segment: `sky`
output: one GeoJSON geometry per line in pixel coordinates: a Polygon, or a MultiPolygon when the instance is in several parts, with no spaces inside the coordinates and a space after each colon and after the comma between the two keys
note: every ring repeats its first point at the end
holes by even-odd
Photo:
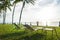
{"type": "MultiPolygon", "coordinates": [[[[22,14],[22,19],[21,22],[35,22],[38,21],[41,22],[42,21],[42,22],[46,22],[47,21],[47,22],[50,22],[50,21],[60,21],[60,0],[37,0],[37,1],[35,1],[35,4],[33,5],[29,3],[29,4],[26,3],[25,7],[24,7],[23,14],[22,14]]],[[[22,7],[22,2],[19,3],[17,3],[17,5],[16,5],[15,14],[14,14],[14,22],[19,22],[19,14],[20,14],[21,8],[22,7]]],[[[7,15],[6,15],[6,22],[9,23],[11,22],[11,18],[12,18],[12,11],[7,10],[7,13],[6,13],[7,15]]],[[[0,17],[0,22],[2,22],[2,16],[0,17]]],[[[13,10],[13,7],[12,7],[13,10]]],[[[1,14],[2,15],[2,14],[1,14]]]]}

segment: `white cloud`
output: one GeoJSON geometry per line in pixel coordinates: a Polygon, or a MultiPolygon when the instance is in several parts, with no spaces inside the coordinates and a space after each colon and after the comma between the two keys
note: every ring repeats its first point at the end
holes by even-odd
{"type": "Polygon", "coordinates": [[[41,6],[45,6],[50,4],[53,3],[54,0],[43,0],[39,2],[40,7],[41,6]]]}

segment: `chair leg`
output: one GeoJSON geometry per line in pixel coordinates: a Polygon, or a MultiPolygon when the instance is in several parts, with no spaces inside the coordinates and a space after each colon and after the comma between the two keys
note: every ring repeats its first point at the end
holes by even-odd
{"type": "Polygon", "coordinates": [[[44,30],[42,28],[41,32],[42,34],[44,30]]]}
{"type": "Polygon", "coordinates": [[[47,39],[47,31],[45,29],[45,40],[47,39]]]}
{"type": "Polygon", "coordinates": [[[60,40],[57,34],[56,28],[55,30],[54,28],[56,35],[57,39],[60,40]]]}
{"type": "Polygon", "coordinates": [[[53,29],[52,31],[52,40],[53,40],[53,29]]]}

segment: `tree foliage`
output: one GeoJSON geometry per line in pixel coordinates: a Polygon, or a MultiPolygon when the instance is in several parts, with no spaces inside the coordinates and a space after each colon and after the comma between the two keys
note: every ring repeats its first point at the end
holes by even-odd
{"type": "Polygon", "coordinates": [[[34,4],[34,1],[36,0],[15,0],[14,3],[22,2],[25,1],[26,3],[30,3],[34,4]]]}
{"type": "Polygon", "coordinates": [[[10,6],[12,6],[11,2],[9,1],[11,0],[0,0],[0,12],[5,11],[6,11],[8,7],[9,10],[11,10],[10,6]]]}

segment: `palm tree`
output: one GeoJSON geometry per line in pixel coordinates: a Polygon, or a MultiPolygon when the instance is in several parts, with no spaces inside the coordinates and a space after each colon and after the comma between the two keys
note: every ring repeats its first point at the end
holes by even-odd
{"type": "Polygon", "coordinates": [[[19,20],[19,26],[21,22],[21,18],[24,6],[25,6],[25,0],[23,0],[23,4],[21,10],[19,20]]]}
{"type": "Polygon", "coordinates": [[[13,23],[14,19],[13,21],[14,15],[16,4],[14,4],[14,6],[12,16],[12,25],[13,23]]]}
{"type": "Polygon", "coordinates": [[[34,1],[35,0],[23,0],[23,3],[22,8],[20,13],[19,24],[21,23],[21,20],[23,9],[25,5],[25,3],[32,3],[33,5],[34,1]]]}
{"type": "Polygon", "coordinates": [[[33,5],[34,1],[35,0],[17,0],[19,1],[15,0],[14,4],[15,3],[16,3],[20,1],[22,1],[23,2],[20,14],[19,21],[19,25],[21,22],[21,18],[23,9],[25,5],[25,3],[32,3],[33,5]]]}
{"type": "Polygon", "coordinates": [[[1,2],[2,2],[0,5],[0,12],[4,11],[3,12],[3,24],[5,24],[6,15],[7,9],[7,8],[11,10],[10,6],[12,6],[10,2],[10,0],[3,0],[5,1],[0,1],[1,2]]]}
{"type": "Polygon", "coordinates": [[[15,0],[13,3],[13,7],[14,5],[13,9],[12,18],[12,25],[14,20],[14,15],[16,4],[21,1],[23,0],[15,0]]]}

